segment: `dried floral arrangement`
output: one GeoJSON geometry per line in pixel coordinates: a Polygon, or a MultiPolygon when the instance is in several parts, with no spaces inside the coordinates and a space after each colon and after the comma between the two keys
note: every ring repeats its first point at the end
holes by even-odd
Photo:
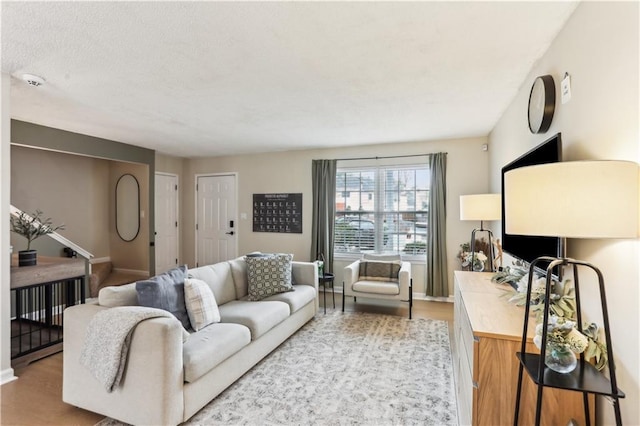
{"type": "MultiPolygon", "coordinates": [[[[583,353],[587,360],[595,359],[595,367],[601,371],[608,363],[606,346],[599,338],[598,326],[594,323],[583,323],[582,334],[576,327],[576,310],[575,291],[571,280],[565,279],[561,281],[552,280],[549,308],[549,321],[547,333],[547,343],[551,345],[564,345],[576,353],[583,353]]],[[[492,282],[500,284],[513,284],[507,290],[510,302],[518,306],[525,306],[530,272],[522,262],[515,262],[512,267],[507,266],[492,276],[492,282]]],[[[542,332],[542,324],[546,294],[546,278],[535,276],[532,281],[530,311],[535,313],[537,325],[536,331],[539,336],[542,332]]],[[[534,343],[539,347],[541,339],[534,339],[534,343]]]]}
{"type": "MultiPolygon", "coordinates": [[[[473,263],[471,257],[471,244],[468,242],[464,242],[466,243],[460,244],[460,249],[456,257],[461,261],[462,270],[473,270],[472,267],[473,263]]],[[[490,246],[488,242],[483,238],[475,240],[475,247],[476,261],[481,261],[484,265],[485,270],[488,266],[487,260],[489,260],[486,253],[490,253],[490,246]]]]}

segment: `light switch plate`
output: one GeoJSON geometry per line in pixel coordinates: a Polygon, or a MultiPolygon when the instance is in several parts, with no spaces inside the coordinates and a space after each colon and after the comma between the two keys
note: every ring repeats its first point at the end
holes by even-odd
{"type": "Polygon", "coordinates": [[[568,73],[566,73],[561,83],[561,103],[564,104],[570,101],[571,97],[571,84],[570,77],[568,73]]]}

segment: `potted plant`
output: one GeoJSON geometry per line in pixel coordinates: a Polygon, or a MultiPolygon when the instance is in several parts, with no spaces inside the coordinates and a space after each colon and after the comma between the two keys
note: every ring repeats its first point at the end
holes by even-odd
{"type": "Polygon", "coordinates": [[[27,239],[27,249],[19,252],[19,266],[32,266],[37,264],[37,250],[31,250],[31,242],[40,237],[56,231],[64,229],[64,224],[54,227],[51,218],[41,219],[43,215],[43,211],[37,210],[31,216],[23,212],[16,217],[10,217],[11,230],[27,239]]]}

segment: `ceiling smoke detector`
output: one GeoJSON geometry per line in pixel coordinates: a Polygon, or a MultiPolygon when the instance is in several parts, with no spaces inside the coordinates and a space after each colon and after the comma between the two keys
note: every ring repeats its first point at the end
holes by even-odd
{"type": "Polygon", "coordinates": [[[37,87],[43,85],[45,80],[41,77],[31,74],[26,73],[22,75],[22,79],[26,82],[31,86],[37,87]]]}

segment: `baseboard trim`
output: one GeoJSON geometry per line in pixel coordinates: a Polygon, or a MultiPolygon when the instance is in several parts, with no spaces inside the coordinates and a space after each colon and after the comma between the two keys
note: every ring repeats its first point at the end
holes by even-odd
{"type": "Polygon", "coordinates": [[[437,297],[427,296],[423,294],[416,296],[414,292],[413,299],[414,301],[417,300],[432,301],[437,302],[450,303],[454,303],[454,298],[453,296],[443,297],[437,297]]]}
{"type": "Polygon", "coordinates": [[[144,277],[148,277],[149,275],[148,271],[135,270],[129,269],[113,268],[113,272],[118,272],[130,274],[139,276],[144,277]]]}
{"type": "Polygon", "coordinates": [[[7,368],[9,369],[2,370],[0,373],[0,386],[18,379],[18,377],[14,375],[14,369],[12,368],[7,368]]]}

